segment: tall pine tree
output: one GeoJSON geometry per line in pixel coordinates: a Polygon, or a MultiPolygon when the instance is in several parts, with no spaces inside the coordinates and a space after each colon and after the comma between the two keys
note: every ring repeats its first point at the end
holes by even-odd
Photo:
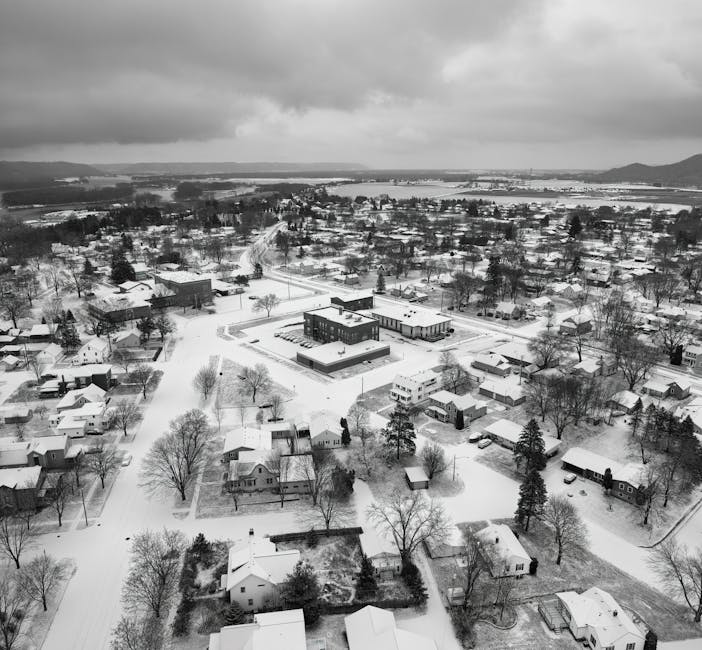
{"type": "Polygon", "coordinates": [[[320,613],[319,601],[320,595],[320,589],[317,577],[311,565],[305,562],[299,561],[292,572],[280,586],[280,593],[282,601],[288,609],[302,608],[306,625],[312,625],[319,619],[320,613]]]}
{"type": "Polygon", "coordinates": [[[386,444],[396,450],[396,458],[399,460],[401,452],[406,452],[410,454],[414,454],[416,449],[414,425],[410,420],[408,408],[404,405],[398,402],[390,417],[390,420],[387,426],[383,431],[385,438],[386,444]]]}
{"type": "Polygon", "coordinates": [[[537,470],[532,469],[525,477],[520,487],[518,503],[515,517],[518,523],[523,526],[525,531],[528,531],[530,521],[532,517],[538,518],[542,514],[545,503],[547,499],[547,491],[543,479],[537,470]]]}
{"type": "Polygon", "coordinates": [[[375,575],[375,571],[371,560],[364,554],[362,557],[360,571],[357,578],[356,585],[356,600],[366,600],[373,599],[377,595],[378,587],[375,575]]]}
{"type": "Polygon", "coordinates": [[[545,445],[539,425],[535,419],[531,419],[523,429],[513,451],[514,460],[518,468],[523,470],[525,474],[529,474],[533,470],[542,471],[546,466],[545,445]]]}

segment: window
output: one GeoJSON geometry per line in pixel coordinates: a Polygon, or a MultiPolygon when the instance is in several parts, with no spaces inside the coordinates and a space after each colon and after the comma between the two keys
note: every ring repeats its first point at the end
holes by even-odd
{"type": "Polygon", "coordinates": [[[253,599],[248,599],[248,604],[249,606],[253,606],[254,602],[253,604],[253,599]]]}
{"type": "Polygon", "coordinates": [[[605,647],[604,650],[615,650],[615,646],[613,645],[612,645],[605,647]]]}
{"type": "Polygon", "coordinates": [[[240,589],[241,594],[246,592],[246,588],[247,587],[243,586],[240,589]]]}
{"type": "Polygon", "coordinates": [[[262,473],[262,469],[260,466],[258,469],[258,473],[260,474],[262,473]]]}
{"type": "Polygon", "coordinates": [[[627,643],[626,648],[626,650],[635,650],[635,645],[637,645],[633,642],[629,643],[627,643]]]}
{"type": "Polygon", "coordinates": [[[516,571],[520,571],[524,569],[524,563],[519,563],[521,564],[516,564],[515,569],[516,571]]]}
{"type": "Polygon", "coordinates": [[[598,646],[596,640],[593,635],[590,635],[590,642],[593,648],[598,646]]]}
{"type": "Polygon", "coordinates": [[[633,493],[633,488],[630,486],[627,487],[627,492],[631,493],[632,491],[633,493]]]}
{"type": "Polygon", "coordinates": [[[266,478],[266,484],[270,485],[271,484],[273,483],[273,479],[272,478],[268,478],[267,480],[266,478]]]}
{"type": "Polygon", "coordinates": [[[625,488],[625,484],[621,482],[619,484],[619,488],[620,490],[624,490],[625,488]]]}

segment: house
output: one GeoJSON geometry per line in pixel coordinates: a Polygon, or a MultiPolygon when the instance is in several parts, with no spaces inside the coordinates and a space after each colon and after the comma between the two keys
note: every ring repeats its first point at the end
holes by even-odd
{"type": "Polygon", "coordinates": [[[439,340],[447,335],[451,326],[451,319],[431,311],[409,307],[385,307],[383,308],[374,308],[371,313],[372,317],[378,321],[380,327],[399,332],[404,336],[413,339],[417,338],[432,341],[439,340]]]}
{"type": "Polygon", "coordinates": [[[221,576],[220,585],[227,594],[230,602],[236,602],[246,611],[252,612],[264,609],[273,609],[279,605],[278,587],[294,569],[301,558],[299,550],[278,551],[275,544],[267,538],[256,537],[253,529],[249,529],[248,539],[240,540],[229,549],[227,572],[221,576]]]}
{"type": "Polygon", "coordinates": [[[480,394],[510,406],[516,406],[521,404],[527,399],[521,385],[503,380],[486,380],[480,384],[478,389],[480,394]]]}
{"type": "Polygon", "coordinates": [[[36,358],[40,366],[53,365],[63,356],[63,350],[59,344],[51,343],[37,354],[36,358]]]}
{"type": "Polygon", "coordinates": [[[570,316],[566,318],[561,322],[559,330],[560,333],[566,335],[581,335],[590,332],[592,329],[592,316],[588,313],[581,312],[570,316]]]}
{"type": "Polygon", "coordinates": [[[683,352],[683,364],[696,370],[702,369],[702,345],[688,345],[683,352]]]}
{"type": "Polygon", "coordinates": [[[410,490],[427,489],[429,488],[429,479],[424,470],[420,467],[407,467],[405,470],[405,479],[410,490]]]}
{"type": "Polygon", "coordinates": [[[19,404],[11,404],[13,405],[0,406],[0,421],[8,425],[25,423],[32,419],[33,411],[27,406],[19,404]]]}
{"type": "Polygon", "coordinates": [[[308,646],[306,636],[303,609],[296,609],[254,614],[252,623],[241,624],[222,627],[220,632],[210,634],[208,650],[308,650],[313,647],[323,649],[324,646],[312,645],[308,646]]]}
{"type": "Polygon", "coordinates": [[[622,411],[626,414],[630,414],[634,409],[636,405],[641,403],[641,399],[637,394],[627,390],[622,390],[613,395],[608,401],[607,405],[610,409],[622,411]]]}
{"type": "Polygon", "coordinates": [[[340,448],[342,429],[340,425],[340,418],[335,414],[329,411],[322,411],[315,414],[310,418],[309,425],[310,440],[312,447],[328,449],[340,448]]]}
{"type": "Polygon", "coordinates": [[[369,340],[379,341],[379,327],[377,321],[352,311],[346,311],[343,307],[331,306],[304,312],[304,334],[316,341],[327,343],[338,341],[351,345],[369,340]]]}
{"type": "MultiPolygon", "coordinates": [[[[510,364],[518,366],[526,367],[530,365],[535,364],[538,359],[534,353],[530,351],[526,343],[516,342],[511,341],[502,344],[492,350],[492,352],[505,358],[510,364]]],[[[558,361],[556,359],[553,365],[557,365],[558,361]]]]}
{"type": "MultiPolygon", "coordinates": [[[[483,430],[484,436],[489,438],[504,447],[511,450],[515,447],[523,431],[524,426],[503,418],[496,421],[488,426],[483,430]]],[[[561,441],[549,435],[542,435],[545,444],[544,452],[547,458],[555,456],[558,452],[561,445],[561,441]]]]}
{"type": "Polygon", "coordinates": [[[427,414],[443,422],[456,423],[458,412],[463,414],[464,422],[469,422],[483,416],[487,413],[487,405],[484,401],[477,400],[468,394],[460,396],[451,392],[445,390],[441,390],[431,395],[430,400],[430,405],[426,410],[427,414]]]}
{"type": "Polygon", "coordinates": [[[563,469],[573,472],[602,485],[607,468],[611,471],[613,480],[612,494],[616,497],[631,503],[639,503],[646,487],[641,484],[640,479],[643,474],[644,469],[643,465],[634,463],[622,464],[580,447],[573,447],[565,453],[561,459],[563,469]]]}
{"type": "Polygon", "coordinates": [[[119,323],[127,321],[132,321],[147,317],[151,315],[151,303],[142,295],[129,293],[125,293],[93,299],[88,304],[88,311],[90,315],[99,320],[114,323],[119,323]]]}
{"type": "Polygon", "coordinates": [[[67,389],[75,389],[95,385],[106,391],[112,386],[112,367],[108,364],[89,364],[84,366],[69,368],[55,368],[43,371],[41,375],[43,379],[51,379],[56,380],[51,382],[47,381],[39,387],[39,391],[41,396],[60,395],[67,389]]]}
{"type": "Polygon", "coordinates": [[[491,524],[476,532],[476,536],[481,542],[481,552],[490,569],[491,575],[496,578],[515,576],[522,576],[528,573],[531,560],[530,556],[525,550],[510,527],[505,524],[491,524]]]}
{"type": "Polygon", "coordinates": [[[267,452],[259,450],[239,451],[238,460],[231,460],[226,480],[228,485],[239,488],[243,492],[282,491],[287,494],[309,494],[312,490],[315,474],[311,455],[307,454],[281,456],[280,462],[272,462],[267,452]]]}
{"type": "Polygon", "coordinates": [[[73,445],[69,436],[65,435],[57,435],[53,436],[43,436],[34,438],[29,445],[26,457],[26,465],[31,466],[38,466],[47,470],[60,469],[68,469],[74,466],[76,458],[81,457],[84,452],[83,447],[79,445],[73,445]]]}
{"type": "Polygon", "coordinates": [[[471,366],[489,373],[497,375],[501,377],[505,377],[511,373],[511,366],[508,360],[501,355],[493,352],[488,352],[486,353],[478,353],[475,357],[471,364],[471,366]]]}
{"type": "Polygon", "coordinates": [[[258,450],[268,452],[272,449],[272,439],[270,430],[263,430],[247,426],[229,430],[225,435],[222,454],[222,461],[227,463],[233,460],[239,460],[239,452],[258,450]]]}
{"type": "Polygon", "coordinates": [[[380,579],[391,579],[402,571],[402,560],[396,546],[383,537],[380,537],[372,526],[369,525],[364,528],[364,532],[360,534],[359,539],[362,552],[372,563],[375,573],[380,579]]]}
{"type": "Polygon", "coordinates": [[[103,433],[110,423],[112,413],[105,402],[95,402],[89,401],[77,408],[66,409],[49,415],[49,425],[59,432],[65,433],[73,437],[81,436],[87,433],[103,433]]]}
{"type": "Polygon", "coordinates": [[[110,352],[108,341],[100,338],[96,338],[84,344],[79,350],[77,356],[78,361],[81,365],[90,364],[97,364],[106,362],[109,358],[110,352]]]}
{"type": "Polygon", "coordinates": [[[0,359],[0,363],[5,371],[11,371],[16,369],[22,365],[22,361],[19,357],[9,354],[0,359]]]}
{"type": "Polygon", "coordinates": [[[643,650],[646,636],[633,621],[625,609],[621,607],[609,593],[595,586],[579,594],[573,591],[556,593],[560,606],[560,611],[568,627],[576,640],[588,641],[591,648],[600,648],[606,650],[643,650]]]}
{"type": "Polygon", "coordinates": [[[69,390],[58,403],[56,408],[59,413],[66,410],[78,409],[89,403],[98,403],[107,401],[105,390],[94,384],[91,384],[83,388],[69,390]]]}
{"type": "Polygon", "coordinates": [[[522,314],[522,308],[518,305],[512,302],[499,302],[495,308],[495,318],[500,318],[504,320],[519,319],[522,314]]]}
{"type": "Polygon", "coordinates": [[[610,376],[616,372],[617,368],[616,360],[612,357],[606,357],[600,356],[598,359],[586,358],[572,367],[571,372],[580,376],[591,378],[599,376],[610,376]]]}
{"type": "Polygon", "coordinates": [[[651,378],[641,387],[641,392],[648,395],[653,398],[662,399],[666,399],[670,394],[670,385],[664,381],[651,378]]]}
{"type": "Polygon", "coordinates": [[[670,391],[670,396],[676,399],[681,400],[690,396],[691,392],[691,382],[687,379],[683,377],[680,377],[668,384],[670,391]]]}
{"type": "Polygon", "coordinates": [[[119,350],[139,347],[141,343],[139,333],[132,330],[124,331],[114,334],[112,338],[112,346],[113,350],[119,350]]]}
{"type": "Polygon", "coordinates": [[[415,404],[427,398],[433,393],[439,390],[441,386],[440,375],[432,370],[426,370],[410,375],[397,374],[395,378],[390,393],[390,398],[403,404],[415,404]]]}
{"type": "Polygon", "coordinates": [[[392,612],[369,605],[345,617],[344,622],[349,650],[438,650],[433,639],[398,628],[392,612]]]}
{"type": "Polygon", "coordinates": [[[38,466],[26,467],[0,469],[0,513],[15,512],[26,510],[34,510],[38,507],[39,491],[43,482],[42,468],[38,466]]]}
{"type": "Polygon", "coordinates": [[[583,288],[578,284],[572,284],[561,282],[556,282],[551,285],[551,290],[554,294],[571,301],[577,298],[583,294],[583,288]]]}

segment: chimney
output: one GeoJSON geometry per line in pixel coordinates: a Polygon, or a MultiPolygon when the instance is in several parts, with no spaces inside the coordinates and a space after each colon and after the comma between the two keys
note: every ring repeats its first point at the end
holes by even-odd
{"type": "Polygon", "coordinates": [[[495,544],[498,544],[499,542],[499,537],[496,537],[495,540],[495,544]]]}
{"type": "Polygon", "coordinates": [[[614,610],[612,614],[614,618],[618,616],[618,611],[616,610],[614,610]]]}
{"type": "Polygon", "coordinates": [[[343,307],[339,306],[338,311],[339,309],[339,315],[342,316],[343,314],[343,307]]]}

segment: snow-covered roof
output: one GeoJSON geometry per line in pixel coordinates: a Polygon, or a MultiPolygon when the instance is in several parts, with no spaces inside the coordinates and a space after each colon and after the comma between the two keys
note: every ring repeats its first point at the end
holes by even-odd
{"type": "Polygon", "coordinates": [[[527,565],[531,561],[530,557],[519,541],[510,527],[505,524],[497,524],[491,523],[482,529],[476,532],[476,536],[481,540],[483,547],[489,555],[497,554],[501,558],[511,559],[512,558],[522,558],[527,565]]]}
{"type": "Polygon", "coordinates": [[[306,650],[307,646],[303,610],[296,609],[276,612],[261,613],[254,615],[254,623],[228,626],[222,627],[220,633],[214,633],[210,635],[208,650],[275,650],[279,649],[292,650],[306,650]]]}
{"type": "Polygon", "coordinates": [[[433,639],[397,628],[394,615],[392,612],[372,606],[366,606],[360,610],[343,618],[350,650],[436,650],[436,645],[433,639]]]}
{"type": "Polygon", "coordinates": [[[0,487],[6,487],[12,489],[21,489],[25,487],[36,487],[41,473],[41,467],[36,466],[27,467],[0,469],[0,487]]]}
{"type": "Polygon", "coordinates": [[[225,438],[223,449],[223,454],[241,448],[256,449],[269,451],[272,447],[271,434],[270,430],[263,430],[251,427],[238,427],[227,432],[225,438]]]}
{"type": "Polygon", "coordinates": [[[412,483],[419,483],[429,481],[429,479],[424,470],[420,467],[406,467],[405,471],[407,479],[412,483]]]}

